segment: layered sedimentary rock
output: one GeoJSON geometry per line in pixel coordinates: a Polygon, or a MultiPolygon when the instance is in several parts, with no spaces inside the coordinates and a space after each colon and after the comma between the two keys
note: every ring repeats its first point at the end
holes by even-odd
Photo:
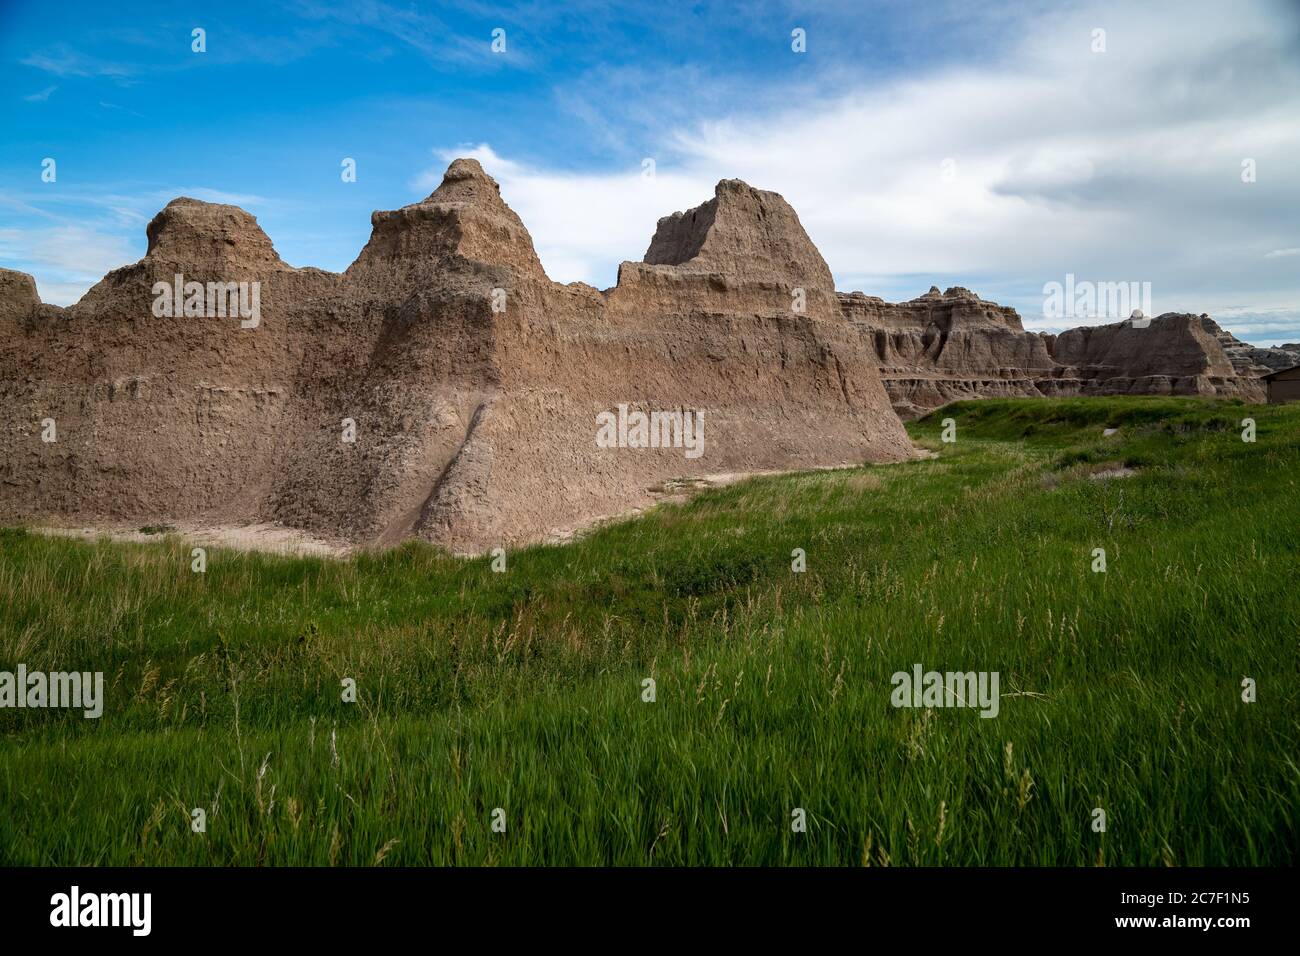
{"type": "Polygon", "coordinates": [[[1238,375],[1249,377],[1259,377],[1278,370],[1290,368],[1300,364],[1300,343],[1290,343],[1267,348],[1253,346],[1236,338],[1232,333],[1224,329],[1208,316],[1203,314],[1201,319],[1205,329],[1219,341],[1238,375]]]}
{"type": "Polygon", "coordinates": [[[1145,324],[1129,321],[1071,329],[1051,337],[1050,351],[1060,367],[1054,375],[1055,394],[1130,394],[1213,395],[1237,397],[1252,401],[1264,400],[1264,388],[1254,375],[1242,375],[1229,359],[1220,342],[1206,327],[1207,316],[1166,312],[1145,324]]]}
{"type": "Polygon", "coordinates": [[[839,295],[842,314],[872,346],[893,405],[902,417],[913,417],[962,398],[1134,394],[1226,395],[1262,402],[1264,395],[1254,352],[1217,326],[1208,316],[1168,313],[1138,324],[1129,321],[1071,329],[1056,335],[1025,331],[1015,310],[982,300],[965,288],[951,288],[942,294],[934,287],[924,296],[897,305],[857,293],[839,295]],[[1225,337],[1243,348],[1229,353],[1225,337]]]}
{"type": "Polygon", "coordinates": [[[897,305],[857,292],[839,295],[842,313],[872,347],[895,409],[908,418],[955,400],[980,397],[1010,397],[1042,395],[1035,382],[1055,368],[1045,337],[1025,331],[1016,310],[983,300],[968,290],[956,286],[942,293],[934,286],[925,295],[897,305]]]}
{"type": "Polygon", "coordinates": [[[607,291],[547,279],[526,229],[476,162],[458,159],[426,201],[373,215],[371,241],[343,275],[286,266],[252,216],[235,207],[175,199],[149,225],[146,257],[110,274],[67,310],[40,304],[30,276],[0,272],[0,516],[6,519],[241,524],[272,522],[355,543],[385,545],[415,536],[462,552],[507,546],[649,503],[653,486],[675,477],[899,460],[914,454],[864,340],[841,316],[828,268],[782,197],[729,180],[700,208],[662,219],[643,262],[622,264],[617,285],[607,291]],[[703,454],[689,458],[682,447],[599,447],[597,415],[620,407],[697,416],[703,425],[703,454]],[[213,289],[230,299],[224,315],[213,316],[213,289]]]}

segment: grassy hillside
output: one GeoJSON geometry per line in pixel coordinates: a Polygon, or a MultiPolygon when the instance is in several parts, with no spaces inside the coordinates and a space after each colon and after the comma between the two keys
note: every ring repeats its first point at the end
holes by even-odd
{"type": "Polygon", "coordinates": [[[575,544],[511,552],[504,574],[418,545],[343,562],[211,551],[205,575],[191,572],[188,546],[172,538],[153,545],[95,544],[0,531],[0,669],[103,670],[108,701],[99,721],[61,710],[0,710],[0,862],[40,864],[956,864],[1177,865],[1294,863],[1300,802],[1300,406],[1268,408],[1190,398],[962,402],[910,427],[933,460],[749,481],[603,530],[575,544]],[[891,707],[891,674],[912,669],[1000,672],[1001,712],[891,707]],[[359,701],[341,701],[341,679],[357,680],[359,701]],[[191,832],[193,807],[207,810],[207,833],[191,832]],[[1258,441],[1241,441],[1244,416],[1257,420],[1258,441]],[[1258,701],[1241,701],[1243,677],[1257,681],[1258,701]],[[793,809],[807,811],[807,833],[791,832],[793,809]],[[956,443],[939,441],[945,417],[956,420],[956,443]],[[1106,573],[1092,572],[1094,548],[1106,549],[1106,573]],[[1106,833],[1092,831],[1093,808],[1106,810],[1106,833]],[[806,551],[807,571],[792,572],[793,549],[806,551]],[[493,809],[504,809],[506,832],[492,832],[493,809]],[[654,678],[656,701],[643,702],[643,679],[654,678]]]}

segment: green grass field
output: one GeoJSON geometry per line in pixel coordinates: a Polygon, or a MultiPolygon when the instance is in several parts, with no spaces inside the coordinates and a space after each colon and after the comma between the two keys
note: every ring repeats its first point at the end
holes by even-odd
{"type": "Polygon", "coordinates": [[[1196,399],[1123,398],[962,402],[910,427],[936,459],[749,481],[603,529],[574,544],[511,552],[504,573],[418,545],[342,562],[211,551],[206,574],[191,573],[189,547],[171,535],[149,544],[88,543],[11,530],[0,532],[0,669],[104,671],[107,703],[101,720],[62,710],[0,710],[0,864],[388,865],[417,864],[1247,865],[1295,863],[1300,781],[1300,406],[1264,407],[1196,399]],[[995,719],[964,708],[893,708],[890,677],[917,664],[928,670],[999,671],[1002,699],[995,719]],[[957,420],[957,442],[940,442],[943,417],[957,420]],[[342,678],[357,680],[358,702],[342,701],[342,678]],[[206,810],[207,832],[192,832],[191,809],[206,810]],[[1243,442],[1240,421],[1257,420],[1257,442],[1243,442]],[[1242,702],[1244,677],[1256,680],[1258,700],[1242,702]],[[1093,548],[1106,549],[1106,573],[1093,572],[1093,548]],[[792,572],[793,549],[805,549],[807,572],[792,572]],[[791,832],[794,809],[806,811],[807,832],[791,832]],[[1093,831],[1094,808],[1106,811],[1106,832],[1093,831]],[[656,701],[643,702],[643,680],[654,678],[656,701]],[[493,809],[504,809],[505,832],[493,831],[493,809]],[[1092,477],[1123,466],[1132,476],[1092,477]]]}

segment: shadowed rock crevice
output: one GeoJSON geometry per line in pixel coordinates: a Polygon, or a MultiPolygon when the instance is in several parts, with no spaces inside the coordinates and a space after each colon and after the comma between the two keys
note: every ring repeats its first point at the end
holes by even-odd
{"type": "Polygon", "coordinates": [[[643,260],[646,264],[659,265],[680,265],[696,258],[699,254],[715,221],[717,202],[716,198],[696,208],[685,212],[678,212],[659,220],[658,227],[643,260]]]}

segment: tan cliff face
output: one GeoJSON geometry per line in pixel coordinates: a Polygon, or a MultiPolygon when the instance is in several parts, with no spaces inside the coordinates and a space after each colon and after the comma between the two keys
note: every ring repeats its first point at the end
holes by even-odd
{"type": "Polygon", "coordinates": [[[252,216],[234,207],[176,199],[151,222],[145,259],[111,273],[68,310],[41,305],[29,276],[0,273],[0,518],[94,522],[276,523],[357,544],[388,545],[413,536],[462,552],[537,541],[555,530],[650,504],[654,488],[671,478],[901,460],[915,454],[885,392],[870,347],[840,315],[829,271],[784,199],[728,180],[703,207],[663,219],[643,263],[623,263],[617,287],[604,291],[547,279],[524,226],[476,162],[458,159],[428,200],[374,216],[371,240],[343,275],[286,266],[252,216]],[[703,454],[688,458],[683,447],[597,447],[598,415],[619,407],[700,416],[703,454]],[[207,287],[256,281],[261,304],[255,327],[241,327],[241,316],[158,316],[156,290],[179,276],[207,287]],[[56,441],[41,440],[46,421],[55,423],[56,441]]]}

